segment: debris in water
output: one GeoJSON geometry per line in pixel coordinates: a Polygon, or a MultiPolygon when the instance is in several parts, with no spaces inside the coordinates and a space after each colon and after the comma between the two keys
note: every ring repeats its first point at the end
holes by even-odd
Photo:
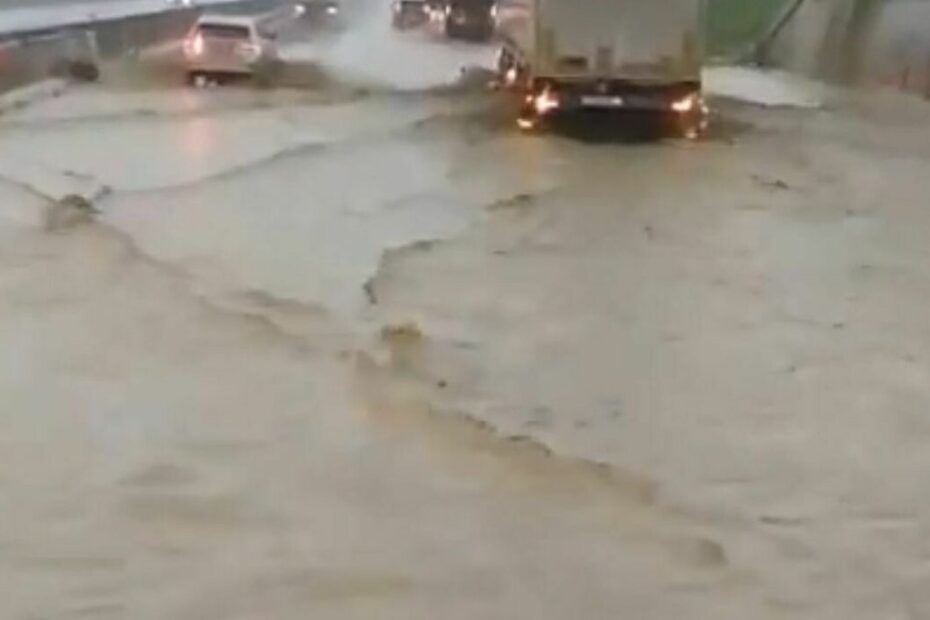
{"type": "Polygon", "coordinates": [[[693,542],[690,550],[690,554],[698,565],[713,568],[725,567],[728,563],[727,555],[723,545],[716,541],[705,538],[699,538],[693,542]]]}
{"type": "Polygon", "coordinates": [[[779,190],[787,190],[791,188],[788,183],[780,179],[773,179],[764,177],[760,175],[753,175],[752,178],[757,184],[770,189],[779,190]]]}
{"type": "Polygon", "coordinates": [[[84,61],[76,61],[69,64],[68,71],[68,75],[74,79],[85,82],[95,82],[99,80],[100,76],[100,72],[98,67],[95,63],[84,61]]]}
{"type": "Polygon", "coordinates": [[[381,338],[383,342],[391,346],[411,346],[421,343],[424,337],[422,331],[413,321],[396,325],[387,325],[382,328],[381,333],[381,338]]]}
{"type": "Polygon", "coordinates": [[[534,195],[527,193],[518,193],[518,194],[498,200],[488,205],[487,209],[491,211],[500,210],[515,208],[522,208],[530,206],[534,200],[534,195]]]}
{"type": "Polygon", "coordinates": [[[376,294],[374,278],[370,278],[363,284],[363,290],[366,296],[367,301],[371,305],[377,305],[378,301],[377,292],[376,294]]]}
{"type": "Polygon", "coordinates": [[[100,77],[100,70],[95,62],[88,60],[62,60],[51,68],[51,74],[56,77],[68,78],[82,82],[97,82],[100,77]]]}
{"type": "Polygon", "coordinates": [[[552,450],[546,445],[529,436],[525,435],[516,434],[510,435],[505,438],[507,442],[522,449],[540,456],[549,457],[555,456],[552,450]]]}
{"type": "Polygon", "coordinates": [[[90,223],[99,212],[87,198],[74,194],[69,194],[49,206],[45,214],[45,229],[49,231],[56,231],[68,229],[90,223]]]}

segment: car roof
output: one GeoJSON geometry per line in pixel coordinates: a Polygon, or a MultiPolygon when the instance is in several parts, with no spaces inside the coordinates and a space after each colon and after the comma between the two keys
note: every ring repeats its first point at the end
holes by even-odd
{"type": "Polygon", "coordinates": [[[198,18],[197,25],[207,24],[212,25],[237,26],[250,27],[256,25],[257,21],[256,17],[248,16],[224,15],[203,15],[198,18]]]}

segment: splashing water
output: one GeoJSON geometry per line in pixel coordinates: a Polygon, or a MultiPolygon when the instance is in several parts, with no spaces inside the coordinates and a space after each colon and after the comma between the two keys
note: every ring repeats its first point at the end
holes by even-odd
{"type": "Polygon", "coordinates": [[[405,91],[420,91],[452,85],[460,80],[465,69],[493,67],[496,51],[494,45],[472,45],[441,40],[441,35],[428,27],[419,31],[399,32],[391,29],[391,3],[368,0],[356,12],[348,31],[336,39],[295,46],[288,52],[291,59],[315,62],[329,74],[338,77],[340,81],[369,88],[405,91]]]}

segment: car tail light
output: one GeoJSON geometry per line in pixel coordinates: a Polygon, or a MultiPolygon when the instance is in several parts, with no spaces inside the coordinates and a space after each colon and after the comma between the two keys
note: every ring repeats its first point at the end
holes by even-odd
{"type": "Polygon", "coordinates": [[[184,50],[186,55],[190,57],[196,57],[202,55],[204,52],[205,44],[203,36],[199,33],[187,39],[184,44],[184,50]]]}
{"type": "Polygon", "coordinates": [[[560,104],[558,96],[554,93],[547,89],[536,96],[533,102],[534,107],[537,113],[541,116],[559,108],[560,104]]]}
{"type": "Polygon", "coordinates": [[[505,82],[507,86],[512,86],[516,84],[519,77],[519,73],[517,67],[510,67],[505,74],[505,82]]]}

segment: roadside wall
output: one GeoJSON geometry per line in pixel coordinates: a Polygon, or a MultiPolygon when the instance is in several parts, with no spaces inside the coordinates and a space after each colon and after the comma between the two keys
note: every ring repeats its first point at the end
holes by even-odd
{"type": "Polygon", "coordinates": [[[868,79],[920,94],[930,101],[930,2],[922,0],[907,2],[898,2],[886,9],[878,18],[870,38],[870,53],[864,60],[862,71],[868,79]]]}
{"type": "Polygon", "coordinates": [[[778,65],[831,81],[867,85],[879,84],[892,86],[930,98],[930,0],[807,0],[775,46],[773,56],[778,65]]]}
{"type": "Polygon", "coordinates": [[[286,4],[286,0],[235,0],[226,4],[212,5],[205,9],[178,9],[112,20],[91,22],[77,25],[76,28],[92,32],[96,39],[100,55],[105,58],[115,57],[157,44],[182,37],[190,28],[198,16],[205,10],[211,12],[259,13],[276,9],[286,4]]]}
{"type": "Polygon", "coordinates": [[[707,37],[710,56],[729,58],[744,56],[752,45],[758,41],[767,31],[789,0],[707,0],[706,7],[707,37]]]}

